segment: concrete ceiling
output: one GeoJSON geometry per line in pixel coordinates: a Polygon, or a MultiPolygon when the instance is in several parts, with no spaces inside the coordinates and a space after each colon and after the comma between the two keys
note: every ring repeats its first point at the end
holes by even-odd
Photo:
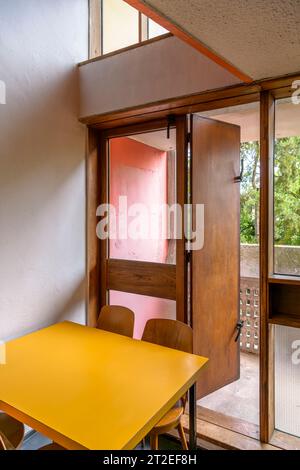
{"type": "Polygon", "coordinates": [[[171,128],[170,133],[170,137],[168,140],[166,130],[161,131],[157,131],[140,134],[135,135],[129,137],[132,139],[143,143],[147,145],[155,148],[160,150],[167,151],[176,150],[176,130],[171,128]]]}
{"type": "Polygon", "coordinates": [[[141,1],[153,9],[198,40],[218,55],[255,80],[300,72],[300,0],[146,0],[141,1]]]}
{"type": "MultiPolygon", "coordinates": [[[[199,113],[200,116],[204,116],[221,121],[239,125],[241,128],[241,141],[244,142],[260,140],[260,128],[259,103],[250,103],[252,104],[243,105],[205,112],[206,113],[199,113]]],[[[275,135],[276,138],[295,136],[300,136],[300,105],[295,105],[291,103],[290,99],[278,100],[275,109],[276,116],[275,135]]]]}
{"type": "MultiPolygon", "coordinates": [[[[253,103],[242,105],[220,109],[199,113],[199,116],[204,116],[221,121],[231,123],[240,126],[241,130],[241,142],[246,142],[259,140],[260,134],[260,126],[259,103],[253,103]]],[[[276,106],[276,117],[275,138],[294,136],[300,136],[300,105],[296,105],[292,104],[290,99],[278,100],[276,106]]],[[[167,139],[166,130],[146,133],[130,136],[134,140],[138,141],[160,150],[168,151],[176,149],[176,130],[172,129],[170,135],[170,139],[167,139]]]]}

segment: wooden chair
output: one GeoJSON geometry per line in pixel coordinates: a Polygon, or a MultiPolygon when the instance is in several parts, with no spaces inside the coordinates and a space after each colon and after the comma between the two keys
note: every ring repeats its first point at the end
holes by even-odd
{"type": "MultiPolygon", "coordinates": [[[[22,444],[24,439],[25,429],[24,424],[11,417],[5,413],[0,412],[0,451],[2,450],[6,451],[13,450],[19,450],[22,444]]],[[[62,447],[55,443],[51,443],[39,449],[40,450],[64,450],[62,447]]]]}
{"type": "Polygon", "coordinates": [[[0,450],[14,450],[20,448],[23,442],[25,431],[24,425],[20,422],[6,414],[7,413],[0,412],[0,450]]]}
{"type": "Polygon", "coordinates": [[[126,307],[120,306],[111,305],[107,305],[102,307],[97,323],[97,328],[129,337],[133,338],[134,322],[134,312],[126,307]]]}
{"type": "MultiPolygon", "coordinates": [[[[142,340],[163,346],[183,351],[189,353],[193,353],[193,331],[189,326],[179,321],[166,319],[152,319],[147,322],[143,333],[142,340]]],[[[166,414],[157,424],[150,433],[150,445],[152,450],[158,450],[158,441],[159,435],[166,433],[173,429],[177,429],[184,450],[188,450],[188,448],[185,435],[181,421],[181,418],[184,413],[187,400],[187,393],[181,399],[179,405],[169,410],[166,414]]]]}

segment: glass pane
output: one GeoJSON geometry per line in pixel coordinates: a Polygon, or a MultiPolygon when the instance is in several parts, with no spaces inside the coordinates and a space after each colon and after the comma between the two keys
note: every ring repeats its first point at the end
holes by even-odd
{"type": "Polygon", "coordinates": [[[300,106],[292,103],[290,99],[276,101],[275,128],[274,176],[274,241],[275,247],[274,251],[275,265],[274,269],[275,273],[300,276],[300,106]]]}
{"type": "Polygon", "coordinates": [[[176,301],[162,299],[141,295],[114,291],[110,291],[109,296],[109,305],[121,305],[131,309],[135,314],[135,319],[134,338],[140,339],[143,333],[144,327],[147,321],[152,318],[159,318],[176,319],[176,301]]]}
{"type": "Polygon", "coordinates": [[[300,437],[300,329],[280,326],[276,326],[275,333],[275,427],[279,430],[295,436],[300,437]]]}
{"type": "Polygon", "coordinates": [[[110,174],[109,197],[111,206],[110,211],[110,235],[109,254],[111,258],[172,264],[176,263],[176,243],[174,233],[174,214],[171,209],[176,202],[176,131],[172,129],[170,133],[170,139],[167,139],[167,134],[165,130],[125,137],[111,139],[109,143],[109,158],[110,174]]]}
{"type": "Polygon", "coordinates": [[[121,0],[103,0],[103,53],[105,54],[128,46],[139,42],[139,28],[138,11],[121,0]]]}
{"type": "Polygon", "coordinates": [[[150,19],[148,19],[148,38],[150,39],[164,34],[168,33],[168,30],[167,30],[161,26],[150,19]]]}

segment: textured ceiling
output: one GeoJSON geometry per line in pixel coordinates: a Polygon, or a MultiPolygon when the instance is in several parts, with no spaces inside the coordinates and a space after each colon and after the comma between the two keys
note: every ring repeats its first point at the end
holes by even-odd
{"type": "Polygon", "coordinates": [[[173,23],[193,36],[230,63],[254,79],[268,78],[300,71],[300,0],[141,0],[147,5],[154,8],[173,23]]]}

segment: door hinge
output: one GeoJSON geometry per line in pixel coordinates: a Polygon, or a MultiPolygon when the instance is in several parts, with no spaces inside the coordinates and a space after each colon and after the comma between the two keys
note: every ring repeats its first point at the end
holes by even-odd
{"type": "Polygon", "coordinates": [[[243,320],[239,320],[241,321],[238,321],[236,327],[237,333],[235,338],[235,342],[237,342],[239,340],[242,330],[242,329],[244,325],[244,321],[243,320]]]}
{"type": "Polygon", "coordinates": [[[191,262],[192,258],[192,252],[190,251],[186,251],[186,262],[189,263],[191,262]]]}
{"type": "Polygon", "coordinates": [[[176,119],[175,115],[169,115],[167,118],[167,139],[170,139],[170,133],[171,127],[175,125],[176,123],[176,119]]]}
{"type": "Polygon", "coordinates": [[[190,144],[191,142],[191,132],[188,132],[187,135],[187,143],[190,144]]]}

